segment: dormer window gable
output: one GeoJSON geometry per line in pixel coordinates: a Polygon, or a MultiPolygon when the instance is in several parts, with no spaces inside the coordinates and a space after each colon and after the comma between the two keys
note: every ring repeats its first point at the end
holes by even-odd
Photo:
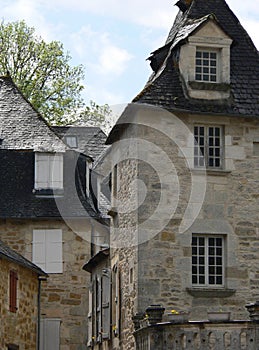
{"type": "Polygon", "coordinates": [[[211,15],[210,18],[193,32],[188,37],[185,44],[181,46],[179,67],[181,75],[183,78],[189,97],[197,99],[202,99],[215,100],[226,99],[230,97],[230,48],[233,40],[227,35],[211,15]]]}

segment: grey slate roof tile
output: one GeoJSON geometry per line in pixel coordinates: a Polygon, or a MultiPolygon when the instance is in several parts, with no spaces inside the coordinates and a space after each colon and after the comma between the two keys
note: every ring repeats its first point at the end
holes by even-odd
{"type": "Polygon", "coordinates": [[[47,274],[36,265],[30,261],[28,260],[20,254],[10,248],[6,245],[0,240],[0,258],[2,258],[8,260],[24,267],[35,272],[36,273],[40,276],[48,276],[47,274]]]}
{"type": "Polygon", "coordinates": [[[0,140],[0,172],[1,176],[0,197],[0,218],[80,218],[93,217],[99,220],[100,214],[95,210],[91,196],[87,197],[85,191],[85,157],[67,147],[63,141],[53,132],[40,115],[23,96],[15,85],[10,77],[0,77],[0,140]],[[35,151],[52,152],[64,152],[64,194],[56,199],[50,192],[48,197],[38,194],[34,190],[34,175],[35,151]]]}
{"type": "Polygon", "coordinates": [[[78,137],[78,146],[77,150],[82,153],[91,157],[96,160],[107,146],[106,147],[105,142],[107,137],[105,133],[103,132],[101,128],[97,127],[79,126],[74,125],[70,126],[52,126],[51,128],[63,141],[66,135],[74,135],[78,137]]]}
{"type": "Polygon", "coordinates": [[[40,115],[22,95],[10,77],[0,77],[0,137],[2,141],[0,148],[3,149],[19,149],[28,150],[30,149],[36,151],[63,152],[68,148],[50,129],[44,120],[40,115]]]}
{"type": "Polygon", "coordinates": [[[179,11],[174,24],[168,36],[165,46],[154,52],[151,59],[155,60],[164,59],[160,64],[163,68],[155,74],[153,74],[145,87],[132,102],[144,103],[148,103],[168,109],[169,111],[182,110],[193,112],[259,117],[259,57],[258,52],[249,36],[236,17],[224,0],[193,0],[189,9],[184,13],[179,11]],[[214,15],[222,29],[232,38],[231,55],[230,61],[231,69],[231,98],[228,100],[214,102],[187,98],[184,93],[181,81],[178,67],[171,64],[171,58],[177,59],[181,40],[191,33],[196,24],[200,25],[210,13],[214,15]],[[168,56],[159,54],[165,49],[168,56]],[[193,27],[191,26],[193,20],[193,27]]]}

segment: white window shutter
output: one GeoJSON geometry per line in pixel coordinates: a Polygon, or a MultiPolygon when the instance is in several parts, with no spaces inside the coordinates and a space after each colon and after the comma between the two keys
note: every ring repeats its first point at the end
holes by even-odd
{"type": "Polygon", "coordinates": [[[63,273],[63,256],[62,251],[63,247],[62,242],[62,229],[42,230],[37,230],[39,229],[33,231],[33,242],[32,257],[32,261],[46,272],[49,273],[63,273]]]}
{"type": "Polygon", "coordinates": [[[60,348],[60,319],[42,319],[40,323],[40,350],[59,350],[60,348]]]}
{"type": "Polygon", "coordinates": [[[102,272],[102,337],[105,341],[105,339],[110,339],[111,321],[111,306],[110,308],[111,302],[111,273],[110,269],[103,269],[102,272]]]}
{"type": "Polygon", "coordinates": [[[35,188],[37,189],[44,188],[48,188],[49,186],[49,159],[47,155],[45,154],[36,153],[35,156],[35,188]]]}
{"type": "Polygon", "coordinates": [[[35,189],[62,188],[63,188],[63,154],[47,153],[35,153],[35,189]]]}
{"type": "Polygon", "coordinates": [[[39,266],[39,267],[45,271],[46,269],[46,260],[45,241],[46,237],[45,236],[45,230],[34,230],[33,233],[33,239],[32,258],[32,262],[39,266]]]}
{"type": "Polygon", "coordinates": [[[49,171],[49,176],[50,188],[63,188],[63,155],[59,154],[55,154],[50,156],[49,171]]]}
{"type": "Polygon", "coordinates": [[[48,230],[48,234],[46,236],[46,271],[50,273],[62,273],[63,271],[62,244],[62,230],[60,229],[54,229],[52,230],[48,230]]]}

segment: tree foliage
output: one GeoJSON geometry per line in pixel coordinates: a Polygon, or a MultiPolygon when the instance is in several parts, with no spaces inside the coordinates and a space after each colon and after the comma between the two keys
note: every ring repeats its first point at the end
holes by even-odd
{"type": "Polygon", "coordinates": [[[110,130],[113,124],[112,115],[112,111],[108,104],[103,105],[99,105],[93,101],[90,101],[90,105],[85,107],[74,121],[73,123],[77,125],[100,126],[107,134],[110,130]]]}
{"type": "Polygon", "coordinates": [[[79,110],[85,107],[81,96],[81,92],[83,88],[81,82],[84,77],[83,65],[71,66],[70,63],[71,57],[68,52],[64,52],[62,43],[55,41],[47,43],[40,37],[35,35],[35,29],[27,26],[24,21],[17,21],[8,23],[1,22],[0,27],[0,74],[5,75],[10,74],[13,80],[24,95],[49,123],[56,124],[65,124],[74,119],[79,110]]]}

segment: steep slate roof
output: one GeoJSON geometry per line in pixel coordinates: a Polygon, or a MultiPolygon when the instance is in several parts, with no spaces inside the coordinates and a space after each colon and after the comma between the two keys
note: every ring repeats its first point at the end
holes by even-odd
{"type": "Polygon", "coordinates": [[[198,113],[259,117],[259,57],[258,52],[251,39],[234,14],[230,9],[224,0],[180,0],[177,5],[181,8],[186,8],[185,12],[180,10],[178,14],[164,46],[154,52],[150,58],[152,67],[155,71],[150,78],[144,89],[140,93],[132,102],[151,104],[165,108],[171,112],[179,110],[198,113]],[[231,97],[229,100],[215,101],[204,100],[189,98],[185,96],[179,72],[177,61],[179,58],[179,49],[181,45],[185,43],[185,40],[196,28],[204,23],[210,14],[214,16],[219,25],[228,36],[232,39],[230,63],[231,97]],[[176,64],[172,64],[173,60],[176,64]]]}
{"type": "Polygon", "coordinates": [[[100,215],[94,208],[92,199],[86,196],[85,191],[85,166],[83,157],[77,152],[69,148],[50,128],[42,117],[24,97],[10,77],[0,77],[0,171],[1,175],[0,179],[1,183],[0,190],[0,218],[7,218],[82,218],[91,217],[99,219],[100,215]],[[35,161],[34,154],[35,151],[50,152],[64,152],[64,193],[58,197],[39,195],[34,192],[34,165],[35,161]]]}
{"type": "Polygon", "coordinates": [[[46,122],[40,115],[24,97],[14,83],[10,77],[0,77],[0,140],[1,138],[0,149],[16,149],[28,150],[30,149],[36,151],[63,152],[68,148],[49,128],[46,122]]]}
{"type": "Polygon", "coordinates": [[[0,150],[0,174],[2,174],[0,178],[1,183],[0,190],[0,218],[81,218],[93,217],[98,219],[100,215],[95,211],[92,199],[86,196],[84,187],[85,183],[85,166],[82,159],[78,157],[78,153],[73,151],[67,151],[64,155],[64,191],[61,196],[52,197],[49,192],[47,196],[41,193],[34,192],[34,152],[30,151],[12,150],[0,150]]]}
{"type": "Polygon", "coordinates": [[[38,274],[39,276],[43,276],[47,277],[48,275],[36,265],[31,262],[18,253],[13,250],[6,245],[0,240],[0,258],[2,258],[15,263],[31,270],[38,274]]]}
{"type": "Polygon", "coordinates": [[[102,130],[102,129],[98,127],[79,126],[75,126],[51,126],[51,130],[55,132],[61,139],[65,141],[63,137],[71,135],[73,136],[77,136],[78,140],[78,146],[76,149],[80,152],[93,158],[95,161],[99,156],[107,146],[106,147],[105,142],[107,137],[106,134],[102,130]]]}

